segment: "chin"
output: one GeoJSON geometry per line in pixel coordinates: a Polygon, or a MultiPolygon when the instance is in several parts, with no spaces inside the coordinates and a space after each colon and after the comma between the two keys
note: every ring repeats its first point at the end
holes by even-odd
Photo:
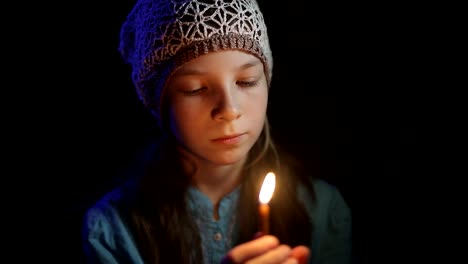
{"type": "Polygon", "coordinates": [[[247,153],[241,152],[228,152],[230,153],[226,153],[218,154],[214,156],[210,157],[211,162],[217,165],[223,166],[228,165],[233,165],[237,163],[242,162],[247,158],[247,153]]]}
{"type": "Polygon", "coordinates": [[[219,157],[214,158],[216,159],[212,159],[212,163],[216,164],[217,165],[222,166],[233,165],[240,162],[244,160],[244,158],[242,157],[237,158],[231,157],[225,157],[227,158],[219,157]]]}

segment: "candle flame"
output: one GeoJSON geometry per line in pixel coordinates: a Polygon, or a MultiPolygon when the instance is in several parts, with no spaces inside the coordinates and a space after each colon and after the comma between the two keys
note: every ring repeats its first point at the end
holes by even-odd
{"type": "Polygon", "coordinates": [[[273,192],[275,188],[275,174],[271,172],[270,172],[265,176],[260,192],[259,197],[260,203],[265,204],[267,204],[269,202],[273,195],[273,192]]]}

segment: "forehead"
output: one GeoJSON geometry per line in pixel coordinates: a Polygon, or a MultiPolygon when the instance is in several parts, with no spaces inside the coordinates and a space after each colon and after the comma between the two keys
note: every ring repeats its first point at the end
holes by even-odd
{"type": "Polygon", "coordinates": [[[262,61],[255,56],[246,52],[241,51],[237,50],[223,50],[202,55],[183,64],[173,73],[173,76],[181,76],[190,75],[198,73],[214,72],[221,71],[238,71],[256,67],[262,67],[263,65],[262,61]]]}

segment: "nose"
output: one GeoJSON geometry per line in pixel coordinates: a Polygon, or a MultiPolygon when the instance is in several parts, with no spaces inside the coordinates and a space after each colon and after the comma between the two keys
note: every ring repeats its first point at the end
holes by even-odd
{"type": "Polygon", "coordinates": [[[241,115],[239,104],[239,99],[235,92],[231,90],[226,89],[218,94],[217,99],[215,106],[212,111],[212,115],[215,120],[222,121],[232,121],[238,119],[241,115]]]}

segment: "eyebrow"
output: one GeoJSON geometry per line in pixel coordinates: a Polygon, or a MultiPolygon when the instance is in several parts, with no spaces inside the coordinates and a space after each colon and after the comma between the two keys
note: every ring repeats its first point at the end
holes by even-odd
{"type": "MultiPolygon", "coordinates": [[[[197,75],[201,75],[205,73],[201,70],[188,68],[182,68],[184,69],[179,69],[174,75],[180,76],[197,75]]],[[[259,60],[257,59],[253,59],[243,64],[236,68],[238,69],[235,70],[242,70],[250,68],[258,65],[263,63],[259,60]]]]}

